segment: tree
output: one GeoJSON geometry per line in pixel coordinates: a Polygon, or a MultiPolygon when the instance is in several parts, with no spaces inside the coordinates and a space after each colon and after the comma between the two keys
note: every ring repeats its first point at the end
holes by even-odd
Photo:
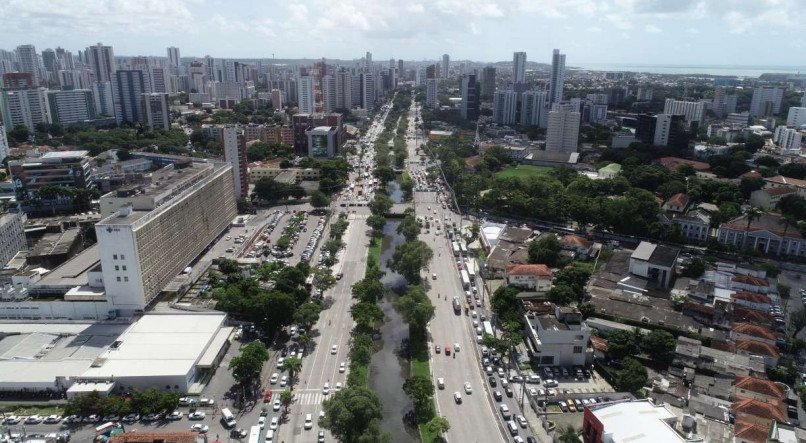
{"type": "Polygon", "coordinates": [[[389,263],[389,268],[403,275],[409,283],[415,283],[420,281],[420,273],[431,260],[433,256],[433,252],[427,244],[419,240],[415,240],[398,245],[389,263]]]}
{"type": "Polygon", "coordinates": [[[498,317],[500,321],[504,322],[511,321],[520,321],[521,317],[517,307],[518,306],[517,295],[520,291],[516,288],[508,286],[500,286],[493,294],[491,300],[491,307],[498,317]]]}
{"type": "Polygon", "coordinates": [[[314,190],[311,194],[310,202],[311,206],[317,209],[328,207],[330,204],[330,199],[323,192],[318,190],[314,190]]]}
{"type": "Polygon", "coordinates": [[[269,357],[268,352],[264,343],[260,341],[255,341],[245,346],[238,356],[233,357],[229,364],[229,369],[232,370],[233,376],[239,383],[244,384],[257,378],[260,374],[264,363],[269,357]]]}
{"type": "Polygon", "coordinates": [[[550,234],[530,243],[528,249],[529,263],[545,264],[550,267],[556,266],[562,246],[556,236],[552,234],[550,234]]]}
{"type": "Polygon", "coordinates": [[[374,278],[368,276],[353,285],[352,290],[352,296],[362,302],[367,302],[374,303],[381,299],[387,290],[380,281],[380,277],[374,278]]]}
{"type": "Polygon", "coordinates": [[[776,288],[780,296],[784,298],[789,298],[790,296],[791,290],[791,286],[781,283],[777,283],[776,288]]]}
{"type": "Polygon", "coordinates": [[[27,142],[30,136],[30,132],[27,126],[23,125],[15,125],[14,128],[7,133],[8,139],[12,140],[15,143],[22,143],[27,142]]]}
{"type": "Polygon", "coordinates": [[[287,371],[289,375],[290,383],[293,386],[296,375],[301,371],[302,367],[302,360],[298,357],[288,357],[283,361],[282,370],[287,371]]]}
{"type": "Polygon", "coordinates": [[[295,323],[302,325],[304,329],[309,330],[319,319],[322,307],[318,303],[308,302],[298,308],[294,314],[293,318],[295,323]]]}
{"type": "Polygon", "coordinates": [[[365,365],[369,364],[372,355],[374,351],[374,347],[372,337],[367,334],[356,334],[350,343],[350,350],[349,357],[352,362],[358,364],[365,365]]]}
{"type": "Polygon", "coordinates": [[[582,315],[583,319],[586,319],[591,316],[595,314],[595,306],[589,303],[582,303],[577,306],[577,308],[580,312],[582,315]]]}
{"type": "Polygon", "coordinates": [[[546,294],[548,300],[554,303],[562,305],[566,305],[573,301],[577,298],[576,292],[569,286],[565,284],[555,284],[546,294]]]}
{"type": "Polygon", "coordinates": [[[628,357],[623,360],[622,369],[617,372],[614,385],[618,391],[632,392],[636,393],[646,385],[648,378],[646,369],[638,360],[628,357]]]}
{"type": "Polygon", "coordinates": [[[290,406],[293,402],[294,398],[294,394],[289,390],[287,389],[280,392],[280,401],[285,409],[285,413],[288,413],[290,406]]]}
{"type": "Polygon", "coordinates": [[[424,425],[425,428],[428,433],[436,435],[441,435],[447,432],[451,427],[449,422],[447,418],[443,416],[435,416],[424,425]]]}
{"type": "Polygon", "coordinates": [[[255,212],[254,206],[250,200],[245,198],[239,198],[236,202],[237,210],[238,214],[254,214],[255,212]]]}
{"type": "Polygon", "coordinates": [[[698,278],[705,272],[706,268],[705,261],[699,258],[694,258],[686,265],[681,275],[685,277],[694,278],[698,278]]]}
{"type": "Polygon", "coordinates": [[[434,393],[434,387],[430,378],[420,375],[414,375],[406,380],[403,385],[403,390],[412,400],[419,421],[423,421],[433,415],[433,410],[432,397],[434,393]]]}
{"type": "Polygon", "coordinates": [[[419,222],[416,219],[413,214],[407,214],[398,226],[397,233],[401,234],[405,237],[407,241],[411,241],[416,240],[421,230],[419,222]]]}
{"type": "Polygon", "coordinates": [[[218,267],[221,272],[226,275],[234,274],[241,271],[237,261],[229,259],[225,259],[218,262],[218,267]]]}
{"type": "Polygon", "coordinates": [[[324,416],[319,419],[319,426],[329,430],[337,440],[347,443],[359,442],[368,430],[382,419],[383,411],[380,400],[375,393],[365,386],[348,386],[335,394],[323,403],[324,416]]]}
{"type": "Polygon", "coordinates": [[[642,347],[644,352],[653,360],[667,366],[671,363],[675,355],[676,341],[675,337],[667,331],[656,329],[645,335],[642,339],[642,347]]]}
{"type": "Polygon", "coordinates": [[[391,167],[387,166],[378,166],[373,172],[374,177],[375,177],[381,182],[379,183],[385,184],[390,181],[394,180],[395,174],[391,167]]]}
{"type": "Polygon", "coordinates": [[[375,302],[361,302],[354,304],[351,308],[352,319],[355,321],[359,330],[371,331],[378,322],[382,321],[386,317],[383,311],[375,302]]]}
{"type": "Polygon", "coordinates": [[[375,237],[381,237],[383,234],[383,230],[386,224],[386,220],[383,215],[372,214],[367,218],[366,222],[368,226],[372,229],[372,235],[375,237]]]}
{"type": "Polygon", "coordinates": [[[382,193],[377,193],[373,199],[369,204],[370,211],[374,215],[383,216],[389,212],[393,205],[393,203],[390,198],[386,195],[382,193]]]}
{"type": "Polygon", "coordinates": [[[263,308],[265,315],[262,320],[268,331],[273,331],[282,326],[289,325],[292,321],[296,306],[296,302],[294,296],[288,293],[277,291],[270,292],[266,298],[263,308]]]}
{"type": "Polygon", "coordinates": [[[261,178],[255,182],[254,192],[258,199],[269,202],[273,202],[288,197],[288,186],[282,183],[277,182],[270,178],[261,178]]]}
{"type": "Polygon", "coordinates": [[[435,312],[435,308],[426,294],[420,285],[409,285],[406,289],[405,293],[397,299],[394,303],[395,308],[399,311],[406,322],[409,323],[411,329],[417,331],[424,331],[426,325],[433,317],[435,312]]]}
{"type": "Polygon", "coordinates": [[[608,343],[608,353],[611,357],[619,360],[629,355],[634,355],[638,353],[640,349],[640,343],[637,343],[635,339],[635,335],[627,331],[617,330],[609,333],[607,337],[608,343]]]}
{"type": "Polygon", "coordinates": [[[336,279],[332,272],[331,268],[317,268],[313,271],[314,279],[314,286],[320,290],[325,291],[333,287],[336,283],[336,279]]]}
{"type": "Polygon", "coordinates": [[[582,443],[582,442],[577,431],[570,423],[567,427],[563,428],[558,438],[559,442],[564,443],[582,443]]]}

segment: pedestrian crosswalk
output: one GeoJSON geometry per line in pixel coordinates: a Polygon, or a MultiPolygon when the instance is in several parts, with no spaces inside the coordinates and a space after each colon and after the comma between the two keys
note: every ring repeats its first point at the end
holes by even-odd
{"type": "Polygon", "coordinates": [[[294,399],[294,403],[302,405],[313,405],[320,404],[328,397],[319,392],[311,392],[307,393],[299,393],[295,394],[294,399]]]}

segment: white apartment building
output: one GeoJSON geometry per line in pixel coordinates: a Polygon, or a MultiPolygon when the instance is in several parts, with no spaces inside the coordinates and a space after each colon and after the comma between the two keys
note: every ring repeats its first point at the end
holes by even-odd
{"type": "Polygon", "coordinates": [[[790,107],[788,113],[787,119],[786,126],[792,127],[799,128],[806,125],[806,107],[790,107]]]}
{"type": "Polygon", "coordinates": [[[546,111],[546,104],[548,95],[548,91],[526,91],[521,94],[521,102],[520,124],[526,126],[531,125],[540,126],[544,123],[546,111]]]}
{"type": "Polygon", "coordinates": [[[337,107],[338,98],[337,83],[336,77],[332,75],[325,75],[322,79],[322,90],[323,112],[333,112],[337,107]]]}
{"type": "Polygon", "coordinates": [[[785,90],[783,87],[762,86],[755,88],[751,101],[750,114],[754,117],[761,117],[779,113],[785,90]]]}
{"type": "Polygon", "coordinates": [[[193,163],[187,162],[168,166],[152,174],[150,184],[120,190],[101,196],[100,203],[103,219],[95,226],[106,297],[120,314],[142,310],[225,229],[236,215],[232,166],[226,163],[193,163]]]}
{"type": "Polygon", "coordinates": [[[666,99],[663,114],[674,115],[684,115],[687,123],[690,124],[693,122],[700,123],[703,117],[704,107],[703,102],[693,102],[670,99],[666,99]]]}
{"type": "Polygon", "coordinates": [[[27,218],[24,213],[8,213],[0,215],[0,265],[4,266],[20,251],[27,249],[27,244],[24,229],[24,224],[27,218]]]}
{"type": "Polygon", "coordinates": [[[71,90],[49,90],[46,95],[48,104],[48,108],[52,123],[59,123],[63,125],[68,125],[89,120],[94,120],[97,116],[94,98],[91,90],[84,89],[75,89],[71,90]]]}
{"type": "Polygon", "coordinates": [[[246,158],[246,149],[245,140],[242,140],[243,136],[243,130],[237,126],[226,126],[221,129],[221,142],[225,160],[232,166],[234,182],[234,190],[236,198],[245,197],[248,192],[248,170],[246,158]]]}
{"type": "Polygon", "coordinates": [[[51,121],[45,96],[46,88],[34,88],[32,89],[0,91],[0,115],[6,127],[12,129],[18,125],[23,125],[33,132],[37,123],[50,123],[51,121]]]}
{"type": "Polygon", "coordinates": [[[345,69],[337,71],[335,76],[336,84],[336,102],[335,109],[352,109],[354,104],[352,99],[353,95],[352,86],[353,85],[351,73],[345,69]]]}
{"type": "Polygon", "coordinates": [[[542,315],[527,313],[525,317],[528,329],[527,334],[534,349],[540,366],[581,366],[587,364],[592,357],[592,353],[587,353],[587,345],[590,338],[590,329],[584,322],[579,312],[557,306],[554,313],[542,315]]]}
{"type": "Polygon", "coordinates": [[[493,119],[498,124],[510,125],[516,123],[517,97],[517,93],[513,90],[503,90],[501,91],[496,91],[494,95],[494,102],[493,119]]]}
{"type": "Polygon", "coordinates": [[[113,97],[113,93],[112,82],[106,81],[108,82],[95,82],[92,86],[93,97],[96,113],[100,115],[115,117],[115,107],[113,97]]]}
{"type": "Polygon", "coordinates": [[[4,124],[0,124],[0,163],[8,156],[9,148],[6,131],[4,124]]]}
{"type": "Polygon", "coordinates": [[[97,45],[86,48],[85,53],[88,60],[90,69],[92,70],[95,77],[95,81],[102,82],[113,81],[113,75],[116,70],[116,65],[112,46],[103,46],[100,42],[97,45]]]}
{"type": "Polygon", "coordinates": [[[298,79],[298,105],[299,113],[308,114],[314,113],[314,93],[313,86],[314,80],[312,76],[300,76],[298,79]]]}
{"type": "Polygon", "coordinates": [[[567,109],[559,109],[548,113],[548,124],[546,142],[546,151],[577,152],[580,121],[580,112],[572,112],[567,109]]]}
{"type": "Polygon", "coordinates": [[[552,66],[549,90],[549,97],[550,103],[558,103],[562,101],[564,85],[564,81],[566,58],[565,54],[560,53],[558,49],[554,49],[552,56],[552,66]]]}
{"type": "Polygon", "coordinates": [[[141,102],[143,109],[142,114],[145,125],[150,128],[155,129],[169,130],[171,126],[171,121],[168,103],[168,95],[164,93],[152,93],[148,94],[143,94],[141,102]]]}
{"type": "Polygon", "coordinates": [[[778,126],[774,132],[773,141],[778,144],[779,148],[783,151],[799,151],[801,147],[802,136],[800,131],[782,126],[778,126]]]}
{"type": "Polygon", "coordinates": [[[27,72],[32,74],[33,76],[34,85],[39,85],[40,76],[39,67],[39,58],[34,45],[20,45],[15,50],[19,67],[21,72],[27,72]]]}

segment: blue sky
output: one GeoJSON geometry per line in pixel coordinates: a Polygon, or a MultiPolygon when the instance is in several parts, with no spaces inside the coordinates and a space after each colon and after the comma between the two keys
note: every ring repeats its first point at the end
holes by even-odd
{"type": "Polygon", "coordinates": [[[511,59],[513,51],[527,51],[529,61],[549,62],[552,48],[561,48],[567,55],[567,64],[604,63],[739,65],[806,65],[806,39],[803,32],[806,15],[806,0],[407,0],[286,0],[0,0],[0,16],[7,17],[0,31],[0,48],[9,49],[30,42],[39,50],[60,46],[75,52],[99,41],[113,46],[116,55],[165,55],[166,46],[179,46],[182,56],[249,57],[308,58],[359,58],[368,50],[376,60],[399,58],[407,60],[434,59],[447,52],[455,60],[499,61],[511,59]]]}

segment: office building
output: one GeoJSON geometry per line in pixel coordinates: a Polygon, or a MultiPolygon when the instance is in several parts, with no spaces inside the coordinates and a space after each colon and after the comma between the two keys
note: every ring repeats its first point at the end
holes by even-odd
{"type": "Polygon", "coordinates": [[[308,156],[314,158],[331,158],[336,155],[337,147],[337,128],[333,126],[320,126],[306,130],[305,134],[308,140],[308,156]]]}
{"type": "Polygon", "coordinates": [[[108,81],[113,81],[113,75],[116,70],[116,65],[112,46],[103,46],[100,42],[97,45],[86,48],[85,55],[89,66],[95,77],[95,81],[103,82],[108,81]]]}
{"type": "Polygon", "coordinates": [[[588,101],[583,102],[582,115],[582,119],[583,123],[603,124],[607,118],[607,112],[608,108],[606,104],[595,104],[588,101]]]}
{"type": "Polygon", "coordinates": [[[9,170],[18,193],[22,190],[34,191],[44,187],[52,187],[56,186],[83,189],[91,187],[93,183],[92,171],[89,153],[88,151],[56,151],[45,153],[41,157],[19,160],[13,160],[9,162],[9,170]]]}
{"type": "Polygon", "coordinates": [[[450,62],[450,58],[448,54],[443,54],[441,63],[442,61],[441,70],[442,78],[448,78],[449,76],[450,62]]]}
{"type": "Polygon", "coordinates": [[[74,89],[72,90],[55,90],[47,91],[47,98],[50,117],[52,122],[61,124],[65,126],[77,123],[97,119],[97,114],[92,91],[85,89],[74,89]]]}
{"type": "Polygon", "coordinates": [[[755,88],[751,101],[750,112],[751,116],[760,118],[779,114],[785,90],[783,87],[763,86],[755,88]]]}
{"type": "Polygon", "coordinates": [[[790,107],[788,113],[786,125],[790,127],[800,128],[806,124],[806,107],[790,107]]]}
{"type": "Polygon", "coordinates": [[[169,66],[173,68],[173,73],[178,75],[178,69],[180,65],[180,52],[179,48],[175,47],[167,47],[167,54],[169,66]]]}
{"type": "Polygon", "coordinates": [[[563,97],[566,56],[565,54],[561,54],[558,49],[553,49],[551,75],[549,88],[549,104],[562,102],[563,97]]]}
{"type": "Polygon", "coordinates": [[[370,110],[375,108],[376,94],[375,75],[370,73],[360,73],[360,79],[361,105],[363,109],[370,110]]]}
{"type": "Polygon", "coordinates": [[[742,127],[747,127],[750,119],[750,115],[747,111],[742,113],[732,113],[728,114],[726,118],[726,122],[730,125],[734,125],[742,127]]]}
{"type": "Polygon", "coordinates": [[[426,79],[426,107],[433,109],[439,108],[438,95],[438,90],[437,79],[433,78],[426,79]]]}
{"type": "Polygon", "coordinates": [[[701,102],[693,102],[670,99],[665,99],[664,114],[673,115],[684,115],[686,122],[690,125],[693,123],[699,124],[702,120],[704,109],[704,104],[701,102]]]}
{"type": "Polygon", "coordinates": [[[0,121],[0,163],[7,157],[9,152],[9,148],[6,131],[5,126],[0,121]]]}
{"type": "Polygon", "coordinates": [[[221,141],[225,161],[229,163],[232,167],[234,182],[234,194],[236,198],[246,198],[249,194],[249,183],[246,141],[246,137],[238,126],[227,126],[222,128],[221,141]]]}
{"type": "Polygon", "coordinates": [[[142,70],[119,70],[114,73],[112,85],[115,108],[115,117],[118,124],[123,123],[133,124],[138,123],[144,123],[145,121],[142,115],[142,95],[150,92],[147,82],[147,77],[142,70]]]}
{"type": "Polygon", "coordinates": [[[332,75],[326,75],[322,77],[322,108],[324,112],[331,112],[337,109],[337,105],[339,94],[338,95],[337,81],[336,77],[332,75]]]}
{"type": "Polygon", "coordinates": [[[112,82],[106,81],[108,82],[93,82],[92,89],[93,97],[96,113],[97,115],[102,116],[115,117],[115,108],[113,94],[112,82]]]}
{"type": "Polygon", "coordinates": [[[686,123],[684,115],[656,114],[656,123],[653,144],[656,146],[665,146],[683,149],[687,146],[688,139],[686,136],[686,123]]]}
{"type": "Polygon", "coordinates": [[[657,120],[656,116],[647,114],[642,114],[637,116],[636,121],[636,126],[635,137],[637,141],[647,144],[653,144],[655,137],[655,131],[657,124],[657,120]]]}
{"type": "Polygon", "coordinates": [[[9,131],[18,125],[25,125],[29,130],[34,133],[36,124],[41,123],[51,123],[45,94],[47,90],[44,88],[33,88],[29,89],[0,91],[0,114],[5,125],[9,131]]]}
{"type": "Polygon", "coordinates": [[[150,175],[150,184],[123,189],[105,195],[100,198],[100,207],[103,218],[95,227],[105,295],[117,311],[125,314],[141,311],[159,295],[161,291],[195,259],[229,226],[236,214],[232,169],[229,163],[207,162],[195,162],[184,160],[168,166],[150,175]]]}
{"type": "Polygon", "coordinates": [[[39,59],[34,45],[20,45],[15,50],[20,71],[23,72],[31,73],[33,77],[34,86],[39,86],[40,81],[39,64],[39,59]]]}
{"type": "Polygon", "coordinates": [[[480,94],[480,98],[487,100],[491,99],[496,89],[496,67],[488,66],[482,69],[481,77],[480,94]]]}
{"type": "Polygon", "coordinates": [[[526,52],[514,52],[513,56],[512,81],[513,84],[525,83],[525,69],[527,58],[526,52]]]}
{"type": "MultiPolygon", "coordinates": [[[[642,400],[618,400],[614,402],[585,406],[582,428],[582,435],[585,443],[646,442],[680,443],[712,441],[706,437],[709,428],[700,414],[695,415],[682,415],[677,408],[672,408],[662,404],[656,404],[650,399],[642,400]]],[[[712,435],[719,435],[721,440],[724,434],[733,434],[727,428],[718,430],[712,435]]],[[[746,442],[759,440],[733,439],[732,435],[728,441],[746,442]]]]}
{"type": "Polygon", "coordinates": [[[478,85],[475,74],[466,74],[461,77],[461,87],[462,101],[460,105],[460,113],[462,118],[473,121],[477,119],[479,114],[479,108],[478,85]]]}
{"type": "Polygon", "coordinates": [[[314,80],[312,76],[300,76],[298,79],[298,108],[300,113],[309,114],[314,112],[314,80]]]}
{"type": "Polygon", "coordinates": [[[82,72],[73,70],[59,70],[55,76],[60,88],[64,90],[73,89],[88,89],[84,84],[82,72]]]}
{"type": "Polygon", "coordinates": [[[801,147],[801,143],[802,137],[801,132],[795,129],[784,127],[786,126],[778,126],[775,130],[773,139],[782,151],[791,151],[795,152],[799,155],[801,147]]]}
{"type": "Polygon", "coordinates": [[[27,218],[24,213],[5,213],[0,216],[0,266],[5,267],[12,258],[20,251],[28,249],[24,230],[24,225],[27,218]]]}
{"type": "Polygon", "coordinates": [[[146,93],[141,96],[143,122],[145,126],[152,129],[169,130],[171,126],[171,119],[168,102],[168,95],[164,93],[146,93]]]}
{"type": "Polygon", "coordinates": [[[548,95],[548,91],[526,91],[521,94],[520,109],[520,124],[524,126],[540,126],[545,119],[543,116],[546,112],[546,103],[548,95]]]}
{"type": "Polygon", "coordinates": [[[496,91],[494,95],[493,106],[494,104],[493,115],[493,119],[497,124],[510,125],[516,123],[517,97],[517,93],[513,90],[503,90],[501,91],[496,91]]]}
{"type": "Polygon", "coordinates": [[[548,121],[546,141],[546,151],[577,152],[580,121],[580,113],[571,111],[565,108],[559,108],[548,113],[548,121]]]}

